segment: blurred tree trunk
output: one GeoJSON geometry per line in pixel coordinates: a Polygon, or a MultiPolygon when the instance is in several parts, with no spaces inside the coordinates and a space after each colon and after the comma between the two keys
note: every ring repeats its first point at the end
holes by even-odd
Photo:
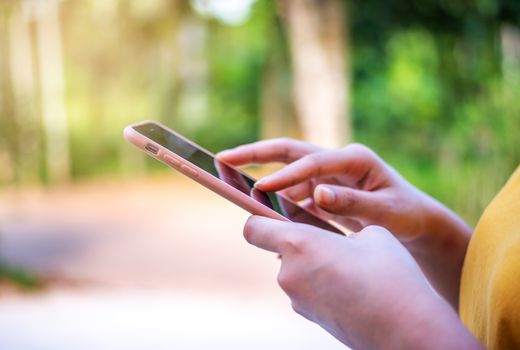
{"type": "Polygon", "coordinates": [[[12,4],[6,3],[0,3],[0,184],[3,182],[12,182],[17,180],[19,173],[16,164],[18,157],[18,149],[16,141],[17,130],[16,129],[17,125],[14,116],[15,112],[13,102],[13,96],[12,85],[9,76],[10,67],[9,56],[9,34],[8,27],[9,21],[12,11],[12,4]]]}
{"type": "Polygon", "coordinates": [[[345,2],[341,0],[280,0],[282,5],[282,13],[286,21],[288,30],[292,60],[293,78],[293,91],[296,114],[300,121],[304,138],[308,141],[327,147],[339,147],[350,141],[352,137],[349,115],[350,101],[349,75],[347,70],[349,66],[347,24],[345,2]]]}
{"type": "Polygon", "coordinates": [[[33,59],[33,43],[30,30],[30,23],[28,14],[23,12],[21,3],[17,2],[16,7],[11,16],[9,28],[10,50],[10,67],[11,79],[13,90],[13,103],[15,110],[16,123],[18,127],[18,132],[16,133],[19,152],[18,166],[21,181],[34,181],[38,180],[39,169],[41,153],[41,144],[39,115],[39,111],[36,105],[37,97],[35,85],[35,69],[33,59]]]}
{"type": "Polygon", "coordinates": [[[177,35],[176,42],[177,67],[178,71],[178,84],[177,99],[178,97],[177,120],[185,130],[194,131],[205,123],[209,115],[209,102],[208,79],[209,70],[208,51],[208,23],[186,11],[180,19],[177,35]]]}
{"type": "Polygon", "coordinates": [[[286,85],[284,81],[284,72],[283,67],[279,65],[270,54],[263,70],[261,86],[261,97],[260,112],[262,120],[261,127],[261,137],[265,139],[281,137],[292,137],[296,138],[300,137],[297,129],[293,110],[291,106],[290,96],[286,96],[286,85]]]}
{"type": "Polygon", "coordinates": [[[268,34],[272,39],[268,49],[266,60],[262,72],[260,104],[261,124],[261,138],[266,139],[287,136],[297,138],[301,136],[298,131],[296,118],[289,91],[290,81],[290,75],[288,72],[289,63],[288,58],[285,52],[285,45],[280,21],[277,21],[277,25],[272,27],[268,34]]]}
{"type": "Polygon", "coordinates": [[[69,144],[68,123],[65,102],[64,74],[63,70],[62,45],[59,17],[59,5],[57,0],[49,0],[34,3],[38,57],[38,68],[43,119],[43,123],[45,135],[47,176],[50,182],[59,182],[68,180],[70,175],[69,154],[69,144]]]}

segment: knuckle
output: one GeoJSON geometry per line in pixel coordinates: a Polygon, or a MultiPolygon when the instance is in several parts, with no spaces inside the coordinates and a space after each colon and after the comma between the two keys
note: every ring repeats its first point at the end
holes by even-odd
{"type": "Polygon", "coordinates": [[[388,196],[384,202],[383,201],[384,210],[385,212],[390,213],[399,213],[404,211],[403,204],[403,200],[394,196],[388,196]]]}
{"type": "Polygon", "coordinates": [[[299,303],[295,301],[291,301],[291,306],[294,311],[298,314],[302,316],[305,316],[305,313],[303,308],[299,303]]]}
{"type": "Polygon", "coordinates": [[[296,280],[294,275],[286,270],[287,269],[281,269],[280,272],[277,277],[277,281],[280,287],[289,295],[293,295],[296,289],[296,280]]]}
{"type": "Polygon", "coordinates": [[[295,153],[299,145],[299,141],[288,137],[282,137],[274,140],[274,145],[278,148],[283,151],[280,159],[279,160],[285,163],[288,163],[295,159],[299,158],[295,153]]]}
{"type": "Polygon", "coordinates": [[[319,162],[321,155],[320,153],[312,153],[307,155],[302,158],[302,162],[306,171],[309,175],[319,177],[319,172],[320,168],[319,166],[319,162]]]}
{"type": "Polygon", "coordinates": [[[339,192],[338,201],[338,205],[341,207],[347,209],[345,208],[351,209],[355,208],[358,202],[358,200],[352,191],[347,190],[343,190],[339,192]]]}
{"type": "Polygon", "coordinates": [[[298,142],[296,140],[288,137],[281,137],[273,140],[275,145],[276,145],[279,147],[287,147],[289,148],[298,142]]]}
{"type": "Polygon", "coordinates": [[[362,230],[365,232],[370,232],[370,234],[374,235],[386,236],[390,235],[390,232],[388,230],[381,226],[375,225],[368,225],[362,230]]]}
{"type": "Polygon", "coordinates": [[[374,232],[379,230],[381,226],[375,225],[370,224],[372,225],[368,225],[362,230],[365,231],[374,231],[374,232]]]}
{"type": "Polygon", "coordinates": [[[290,252],[294,254],[302,253],[308,250],[309,244],[308,240],[304,238],[306,237],[300,236],[295,236],[297,237],[292,237],[285,240],[281,243],[282,248],[285,252],[286,251],[290,252]]]}
{"type": "Polygon", "coordinates": [[[351,154],[355,154],[362,157],[362,158],[370,160],[374,160],[378,158],[376,154],[373,150],[366,146],[362,144],[358,143],[351,143],[343,148],[343,152],[351,154]]]}
{"type": "Polygon", "coordinates": [[[384,197],[380,199],[378,204],[379,206],[375,213],[374,217],[375,223],[384,224],[388,222],[394,213],[398,212],[401,205],[398,201],[391,198],[387,198],[384,197]]]}
{"type": "Polygon", "coordinates": [[[359,143],[352,143],[345,146],[345,148],[343,149],[355,152],[368,153],[372,153],[372,150],[363,144],[359,143]]]}

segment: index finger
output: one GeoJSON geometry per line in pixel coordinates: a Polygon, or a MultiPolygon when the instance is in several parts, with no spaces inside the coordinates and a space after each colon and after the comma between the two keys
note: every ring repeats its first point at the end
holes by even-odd
{"type": "Polygon", "coordinates": [[[308,154],[319,151],[319,147],[296,140],[283,138],[265,140],[249,144],[243,145],[233,149],[224,151],[217,154],[217,158],[232,165],[238,166],[250,164],[262,164],[274,162],[290,163],[308,154]]]}
{"type": "Polygon", "coordinates": [[[360,147],[347,147],[343,149],[326,151],[310,154],[288,165],[284,168],[268,176],[263,178],[254,185],[262,191],[272,192],[279,191],[296,185],[314,178],[327,177],[338,175],[347,176],[354,183],[358,182],[365,178],[376,165],[375,159],[368,149],[360,147]]]}

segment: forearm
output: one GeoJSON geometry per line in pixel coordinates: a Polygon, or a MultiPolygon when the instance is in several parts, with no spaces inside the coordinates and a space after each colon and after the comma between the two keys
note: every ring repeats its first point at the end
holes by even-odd
{"type": "Polygon", "coordinates": [[[440,295],[442,295],[452,306],[457,311],[458,305],[461,273],[467,248],[471,235],[472,229],[462,219],[449,209],[432,198],[427,205],[428,207],[424,225],[424,231],[422,235],[416,239],[405,244],[416,260],[432,285],[440,295]]]}
{"type": "Polygon", "coordinates": [[[386,339],[381,339],[378,348],[395,349],[485,349],[463,325],[457,315],[444,300],[434,295],[426,295],[426,297],[420,296],[414,301],[409,303],[407,308],[403,309],[399,315],[400,319],[392,325],[391,325],[386,339]]]}

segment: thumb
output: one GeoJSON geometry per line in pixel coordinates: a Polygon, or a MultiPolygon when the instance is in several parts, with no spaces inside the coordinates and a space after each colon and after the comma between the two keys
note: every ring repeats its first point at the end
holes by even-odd
{"type": "Polygon", "coordinates": [[[341,186],[331,185],[320,185],[315,188],[314,195],[314,202],[322,209],[333,214],[346,216],[377,223],[381,221],[381,217],[389,210],[387,199],[380,194],[372,192],[359,190],[341,186]]]}

